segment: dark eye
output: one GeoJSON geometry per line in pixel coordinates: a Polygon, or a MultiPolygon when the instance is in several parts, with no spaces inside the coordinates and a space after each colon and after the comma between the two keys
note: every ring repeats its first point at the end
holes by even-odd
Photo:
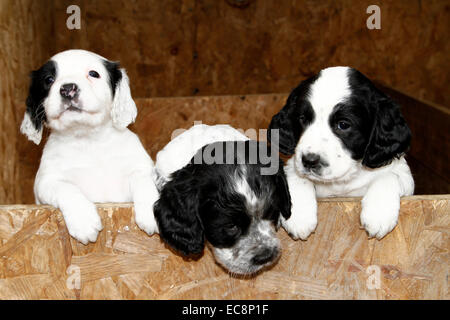
{"type": "Polygon", "coordinates": [[[47,76],[44,80],[46,85],[51,85],[55,80],[53,76],[47,76]]]}
{"type": "Polygon", "coordinates": [[[89,71],[89,76],[95,78],[100,78],[100,77],[99,73],[93,70],[89,71]]]}
{"type": "Polygon", "coordinates": [[[225,227],[224,225],[224,230],[227,235],[232,236],[236,236],[240,231],[238,227],[239,226],[233,225],[226,225],[225,227]]]}
{"type": "Polygon", "coordinates": [[[304,123],[306,120],[305,114],[304,116],[303,114],[299,116],[299,121],[302,123],[304,123]]]}
{"type": "Polygon", "coordinates": [[[337,122],[337,128],[340,130],[344,131],[348,130],[351,126],[350,122],[345,120],[341,120],[337,122]]]}

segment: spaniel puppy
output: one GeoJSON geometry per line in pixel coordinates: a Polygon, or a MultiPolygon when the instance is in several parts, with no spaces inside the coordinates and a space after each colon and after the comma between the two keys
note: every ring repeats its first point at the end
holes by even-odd
{"type": "Polygon", "coordinates": [[[52,130],[43,151],[40,166],[36,176],[34,188],[35,197],[37,204],[49,204],[61,210],[70,235],[84,244],[96,241],[97,235],[103,226],[93,202],[126,202],[133,201],[135,206],[135,220],[138,226],[149,234],[156,232],[157,227],[153,214],[153,205],[158,197],[158,192],[154,181],[156,177],[153,161],[146,152],[137,136],[126,127],[135,120],[137,109],[131,96],[128,78],[124,70],[119,65],[91,52],[80,50],[68,50],[55,55],[38,70],[31,73],[31,83],[26,103],[27,107],[20,131],[36,144],[40,143],[44,125],[52,130]]]}
{"type": "Polygon", "coordinates": [[[404,156],[409,147],[411,134],[398,106],[387,96],[376,88],[369,79],[356,70],[348,67],[333,67],[322,70],[316,75],[304,81],[292,91],[281,111],[273,117],[269,127],[269,140],[273,129],[278,129],[280,152],[293,156],[286,163],[285,170],[292,199],[292,216],[282,221],[283,226],[293,238],[306,239],[317,226],[317,210],[316,197],[355,196],[362,196],[361,224],[365,227],[370,237],[382,238],[396,226],[400,207],[400,197],[413,194],[414,182],[404,156]]]}
{"type": "Polygon", "coordinates": [[[175,249],[185,255],[198,254],[202,252],[207,240],[218,263],[232,273],[243,275],[252,274],[274,263],[279,257],[281,250],[276,231],[280,224],[280,215],[287,219],[291,210],[290,197],[281,162],[278,157],[278,150],[272,151],[265,142],[252,141],[231,127],[223,125],[215,126],[197,125],[177,137],[158,153],[156,166],[166,181],[161,188],[160,199],[155,203],[154,210],[162,239],[175,249]]]}

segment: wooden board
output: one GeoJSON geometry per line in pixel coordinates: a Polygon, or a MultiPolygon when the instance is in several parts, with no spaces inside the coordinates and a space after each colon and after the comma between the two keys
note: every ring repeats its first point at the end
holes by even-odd
{"type": "Polygon", "coordinates": [[[416,193],[450,193],[450,110],[436,104],[415,99],[395,89],[382,86],[381,89],[399,103],[402,109],[402,112],[412,132],[412,140],[407,159],[413,173],[416,185],[416,193]]]}
{"type": "Polygon", "coordinates": [[[30,185],[36,172],[31,169],[39,159],[40,149],[26,139],[19,131],[20,124],[23,118],[25,109],[25,100],[28,92],[29,78],[30,71],[39,67],[49,56],[49,48],[53,40],[50,35],[54,29],[51,19],[51,0],[0,0],[0,120],[0,203],[24,203],[25,199],[30,199],[30,185]],[[22,187],[17,186],[25,181],[22,187]]]}
{"type": "Polygon", "coordinates": [[[134,222],[131,205],[105,204],[98,206],[104,227],[96,243],[85,246],[69,237],[60,212],[48,206],[0,206],[0,299],[7,299],[450,299],[448,291],[450,212],[450,196],[415,196],[403,198],[399,223],[393,232],[380,241],[368,238],[359,225],[360,203],[354,199],[325,199],[319,202],[319,223],[316,232],[306,241],[292,241],[282,229],[277,233],[282,241],[283,252],[281,258],[274,267],[252,278],[233,278],[214,262],[209,249],[205,249],[203,256],[195,261],[188,261],[166,248],[157,235],[149,237],[137,228],[134,222]]]}
{"type": "Polygon", "coordinates": [[[417,97],[437,102],[448,107],[450,102],[448,93],[450,43],[447,38],[450,27],[450,13],[448,1],[437,0],[417,1],[378,1],[381,12],[381,30],[368,30],[366,22],[369,16],[366,11],[373,1],[343,1],[275,0],[253,1],[245,7],[232,6],[232,1],[190,0],[165,1],[155,0],[59,0],[54,2],[53,16],[45,17],[54,21],[54,34],[51,48],[54,52],[75,47],[91,50],[112,59],[120,60],[129,71],[134,97],[249,94],[288,92],[302,80],[328,66],[345,65],[353,66],[371,78],[401,89],[417,97]],[[72,4],[79,5],[82,15],[81,31],[66,29],[67,7],[72,4]]]}

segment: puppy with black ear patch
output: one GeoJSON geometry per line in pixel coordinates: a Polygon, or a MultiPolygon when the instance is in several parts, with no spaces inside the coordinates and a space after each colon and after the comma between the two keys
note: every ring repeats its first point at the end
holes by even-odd
{"type": "Polygon", "coordinates": [[[282,221],[283,226],[294,239],[306,239],[317,226],[317,210],[316,197],[355,196],[362,196],[361,224],[365,227],[370,237],[382,238],[396,226],[400,207],[400,197],[413,194],[414,182],[404,156],[410,145],[411,134],[398,106],[386,95],[375,87],[372,82],[357,70],[347,67],[331,67],[304,81],[291,92],[284,107],[271,121],[268,135],[271,140],[271,130],[277,129],[279,134],[279,147],[282,154],[293,155],[286,163],[285,170],[292,199],[292,216],[282,221]]]}
{"type": "Polygon", "coordinates": [[[280,215],[288,220],[291,210],[291,204],[288,188],[281,161],[278,157],[278,150],[271,151],[265,142],[251,141],[237,130],[225,125],[212,126],[196,125],[173,140],[162,150],[158,153],[156,166],[164,181],[161,186],[160,199],[155,203],[154,210],[162,239],[175,249],[185,255],[198,254],[202,252],[206,241],[210,246],[217,262],[232,273],[242,275],[252,274],[276,262],[281,252],[280,242],[275,233],[280,224],[280,215]]]}
{"type": "Polygon", "coordinates": [[[48,127],[51,131],[44,149],[34,186],[35,199],[38,204],[49,204],[61,210],[70,235],[84,244],[96,241],[97,235],[103,226],[93,202],[134,202],[135,220],[138,226],[149,234],[157,232],[157,226],[153,214],[153,205],[159,195],[155,183],[156,175],[153,162],[143,147],[138,137],[126,127],[136,119],[137,109],[130,92],[129,81],[124,69],[119,68],[118,63],[110,61],[94,53],[82,50],[68,50],[55,55],[38,70],[32,72],[29,93],[26,103],[27,107],[20,131],[36,144],[40,143],[44,126],[48,127]]]}

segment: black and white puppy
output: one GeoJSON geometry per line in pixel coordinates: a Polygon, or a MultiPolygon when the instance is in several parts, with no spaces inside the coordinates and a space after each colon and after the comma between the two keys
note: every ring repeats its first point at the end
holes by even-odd
{"type": "Polygon", "coordinates": [[[126,127],[135,120],[137,109],[130,92],[128,77],[118,64],[93,53],[82,50],[68,50],[55,55],[38,70],[32,72],[26,111],[20,130],[38,145],[41,141],[44,124],[50,129],[51,133],[44,148],[39,169],[36,176],[34,188],[36,202],[40,204],[49,204],[60,209],[64,217],[70,235],[85,244],[96,241],[97,235],[103,226],[93,202],[135,202],[135,220],[138,226],[150,235],[158,230],[153,214],[153,205],[159,196],[155,183],[156,175],[153,162],[143,147],[139,138],[126,127]]]}
{"type": "Polygon", "coordinates": [[[265,142],[252,141],[238,131],[226,125],[211,126],[197,125],[172,140],[157,156],[156,167],[166,180],[160,191],[160,199],[155,203],[154,212],[162,239],[175,249],[185,255],[198,254],[202,252],[206,241],[210,246],[217,262],[230,272],[243,275],[254,273],[276,262],[281,252],[280,242],[275,233],[280,224],[280,214],[287,220],[291,210],[290,196],[281,161],[278,157],[278,151],[272,153],[265,142]]]}
{"type": "Polygon", "coordinates": [[[293,238],[306,239],[317,226],[317,210],[316,197],[353,196],[362,196],[361,223],[371,237],[382,238],[396,226],[400,207],[400,197],[413,194],[414,182],[409,168],[403,155],[409,148],[411,134],[398,106],[387,96],[376,88],[373,83],[357,70],[347,67],[333,67],[322,70],[316,75],[304,81],[292,91],[281,111],[273,117],[269,127],[269,138],[273,129],[279,129],[279,147],[281,152],[293,156],[286,163],[285,170],[292,199],[292,214],[290,218],[282,221],[283,226],[293,238]]]}

